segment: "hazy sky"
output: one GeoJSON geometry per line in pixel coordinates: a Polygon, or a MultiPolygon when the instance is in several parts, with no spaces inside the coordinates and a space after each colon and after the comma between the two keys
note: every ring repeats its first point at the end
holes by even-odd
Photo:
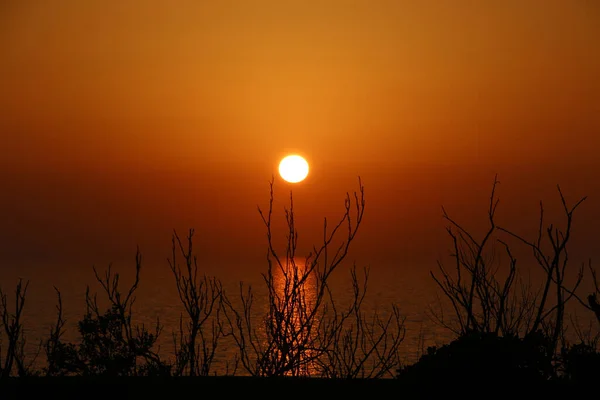
{"type": "MultiPolygon", "coordinates": [[[[446,246],[440,206],[445,205],[459,219],[485,221],[485,206],[495,172],[500,175],[503,218],[518,225],[523,221],[534,228],[538,201],[557,202],[556,184],[561,184],[570,201],[589,194],[581,213],[577,241],[590,252],[599,245],[593,221],[600,221],[600,138],[600,4],[595,0],[483,1],[351,1],[209,1],[3,0],[0,7],[0,263],[77,258],[99,263],[131,255],[137,245],[154,256],[165,258],[172,229],[196,228],[199,248],[207,257],[262,258],[265,240],[256,205],[267,206],[269,182],[281,157],[291,151],[305,155],[311,164],[309,179],[293,188],[305,241],[319,233],[322,217],[340,214],[344,193],[355,189],[359,174],[364,181],[368,207],[356,254],[362,264],[377,260],[396,263],[435,258],[446,246]]],[[[275,177],[278,213],[286,202],[290,185],[275,177]]]]}

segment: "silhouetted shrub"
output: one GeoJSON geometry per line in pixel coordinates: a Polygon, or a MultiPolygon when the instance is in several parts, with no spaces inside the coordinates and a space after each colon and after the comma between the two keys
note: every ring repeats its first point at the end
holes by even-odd
{"type": "Polygon", "coordinates": [[[78,329],[81,336],[81,341],[78,346],[58,341],[49,356],[54,367],[52,372],[56,375],[69,375],[73,374],[87,376],[101,375],[105,376],[168,375],[170,370],[169,366],[162,362],[151,350],[156,340],[156,336],[143,329],[138,331],[136,336],[127,339],[124,332],[124,325],[120,313],[113,307],[101,315],[94,316],[88,312],[78,324],[78,329]],[[140,357],[145,362],[137,364],[140,357]]]}
{"type": "Polygon", "coordinates": [[[600,378],[600,353],[593,347],[584,343],[580,343],[563,350],[562,355],[562,363],[564,378],[570,382],[575,383],[592,383],[600,378]]]}
{"type": "Polygon", "coordinates": [[[86,311],[83,318],[77,325],[81,338],[78,345],[63,343],[61,339],[65,322],[62,316],[62,301],[58,289],[57,320],[52,330],[50,338],[46,343],[46,352],[48,364],[47,375],[58,375],[109,376],[170,375],[170,366],[162,361],[153,349],[162,328],[157,319],[156,329],[153,333],[143,326],[132,325],[132,307],[138,285],[141,266],[141,255],[138,248],[136,255],[136,272],[134,282],[126,292],[122,292],[119,286],[119,274],[111,272],[110,266],[102,278],[94,268],[95,276],[108,298],[110,305],[106,311],[101,312],[95,295],[90,295],[89,286],[86,290],[86,311]]]}
{"type": "Polygon", "coordinates": [[[485,333],[471,332],[463,335],[450,343],[439,348],[433,347],[428,348],[427,354],[423,355],[418,362],[398,371],[398,378],[406,383],[421,382],[450,382],[454,383],[481,382],[493,383],[521,381],[525,382],[546,381],[553,376],[551,345],[550,339],[538,332],[530,334],[523,338],[515,336],[499,336],[493,333],[485,333]]]}

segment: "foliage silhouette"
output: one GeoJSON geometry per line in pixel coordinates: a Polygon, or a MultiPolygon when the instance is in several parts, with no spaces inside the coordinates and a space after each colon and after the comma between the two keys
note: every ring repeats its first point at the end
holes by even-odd
{"type": "Polygon", "coordinates": [[[452,247],[452,269],[439,262],[437,272],[431,274],[451,308],[452,319],[448,320],[443,308],[430,311],[433,319],[456,334],[455,340],[439,347],[431,347],[415,364],[402,366],[400,346],[405,336],[404,318],[395,304],[385,315],[377,311],[366,313],[363,307],[370,269],[359,270],[355,265],[349,266],[352,294],[349,302],[338,301],[329,281],[343,266],[361,224],[365,210],[364,189],[359,178],[359,190],[352,196],[347,193],[341,218],[331,227],[324,221],[322,242],[300,264],[296,253],[298,239],[292,193],[289,208],[284,209],[287,225],[285,250],[281,251],[274,246],[272,181],[268,212],[259,210],[267,235],[267,272],[262,275],[267,292],[267,310],[256,320],[253,305],[255,293],[253,288],[240,283],[239,305],[226,294],[219,280],[199,273],[198,261],[192,246],[194,231],[190,229],[185,242],[174,232],[169,264],[184,312],[180,319],[179,331],[173,333],[175,348],[174,360],[164,361],[155,348],[163,327],[158,320],[153,330],[134,324],[132,309],[140,279],[141,253],[137,250],[135,260],[135,279],[131,286],[123,290],[119,283],[119,274],[112,273],[110,264],[104,275],[94,272],[108,305],[102,308],[88,286],[86,292],[86,311],[77,325],[79,339],[75,344],[64,341],[65,322],[61,292],[57,289],[56,319],[47,339],[39,344],[46,354],[46,367],[34,370],[35,354],[26,356],[26,341],[23,315],[29,281],[18,280],[13,298],[0,288],[0,379],[44,375],[48,377],[96,377],[105,378],[129,376],[172,377],[208,377],[222,340],[232,339],[239,353],[232,360],[232,374],[237,375],[238,361],[243,373],[258,377],[384,378],[396,376],[398,382],[410,383],[445,382],[550,382],[594,383],[600,374],[599,331],[597,323],[585,334],[572,322],[578,337],[572,344],[566,337],[567,305],[573,299],[600,323],[599,282],[590,260],[588,266],[573,267],[568,255],[574,214],[585,197],[570,207],[558,187],[566,223],[561,230],[554,224],[544,225],[544,208],[540,202],[540,219],[536,238],[527,239],[496,222],[498,180],[494,180],[488,207],[488,230],[479,239],[443,210],[452,247]],[[517,244],[531,250],[534,264],[544,273],[540,287],[524,279],[512,249],[517,244]],[[593,291],[581,294],[581,281],[591,279],[593,291]],[[505,256],[503,265],[497,257],[499,248],[505,256]]]}
{"type": "Polygon", "coordinates": [[[600,373],[600,353],[595,346],[585,343],[578,343],[570,347],[563,349],[562,354],[562,363],[561,368],[563,372],[563,379],[575,383],[596,384],[600,373]]]}
{"type": "Polygon", "coordinates": [[[552,363],[551,340],[541,332],[534,332],[523,338],[511,335],[500,336],[495,333],[484,333],[473,331],[464,334],[449,344],[439,347],[430,347],[425,355],[421,357],[417,363],[399,370],[398,378],[403,382],[418,383],[433,382],[440,383],[465,384],[477,382],[493,383],[520,382],[534,383],[546,381],[552,378],[554,369],[552,363]]]}
{"type": "Polygon", "coordinates": [[[61,376],[73,374],[87,376],[93,375],[108,376],[169,375],[171,366],[161,360],[153,348],[162,328],[158,321],[154,332],[148,331],[145,327],[132,325],[132,306],[135,300],[134,294],[138,287],[141,264],[141,254],[138,249],[136,256],[136,269],[135,280],[123,298],[119,286],[119,273],[112,274],[110,265],[102,279],[94,268],[95,276],[108,298],[111,306],[102,313],[99,308],[96,295],[90,296],[89,286],[86,291],[86,310],[84,318],[77,324],[81,339],[79,344],[63,343],[61,339],[63,325],[61,296],[58,290],[58,318],[47,344],[48,374],[61,376]]]}

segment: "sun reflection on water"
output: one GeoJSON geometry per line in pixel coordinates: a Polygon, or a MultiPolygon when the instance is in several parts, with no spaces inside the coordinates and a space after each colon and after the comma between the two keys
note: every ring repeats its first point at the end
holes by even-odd
{"type": "Polygon", "coordinates": [[[315,372],[318,349],[318,332],[321,316],[318,302],[317,277],[316,272],[309,260],[303,257],[295,257],[283,260],[279,263],[274,262],[271,271],[269,289],[271,293],[271,300],[268,306],[268,315],[266,323],[266,331],[265,344],[271,351],[269,360],[275,367],[280,369],[283,375],[310,375],[315,372]]]}

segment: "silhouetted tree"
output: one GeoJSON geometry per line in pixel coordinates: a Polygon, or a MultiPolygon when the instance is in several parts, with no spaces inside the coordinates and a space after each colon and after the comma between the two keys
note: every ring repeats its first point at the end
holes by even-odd
{"type": "Polygon", "coordinates": [[[489,227],[480,241],[456,221],[443,208],[443,216],[449,223],[447,230],[453,245],[451,256],[454,262],[453,273],[439,261],[438,266],[441,277],[431,272],[432,277],[442,291],[452,308],[453,321],[448,321],[440,311],[431,313],[437,322],[453,331],[459,338],[490,334],[525,339],[537,335],[545,335],[548,354],[557,357],[560,347],[564,343],[566,304],[573,298],[577,298],[576,291],[585,275],[583,266],[574,269],[574,280],[568,286],[567,279],[571,270],[568,254],[568,244],[571,238],[574,211],[585,200],[585,196],[569,207],[559,186],[558,190],[566,219],[565,227],[561,229],[552,224],[545,226],[543,205],[540,201],[540,216],[537,236],[531,241],[506,228],[497,225],[495,218],[499,199],[495,196],[498,180],[494,179],[488,210],[489,227]],[[543,273],[542,286],[535,290],[531,282],[522,280],[517,267],[517,261],[508,242],[512,238],[530,249],[536,264],[540,267],[543,273]],[[506,255],[507,264],[503,271],[500,266],[495,257],[496,245],[500,245],[506,255]],[[503,233],[507,238],[500,238],[503,233]]]}
{"type": "Polygon", "coordinates": [[[530,241],[507,229],[496,225],[495,214],[498,203],[495,192],[498,181],[494,180],[488,211],[489,227],[482,239],[478,240],[459,224],[450,217],[444,209],[444,217],[450,224],[447,230],[452,240],[455,273],[451,274],[442,263],[438,263],[441,279],[431,271],[431,275],[452,305],[457,326],[454,331],[459,334],[475,331],[482,332],[492,332],[501,334],[530,333],[551,325],[551,336],[555,347],[562,331],[564,316],[564,307],[580,283],[583,276],[583,268],[577,269],[576,279],[571,288],[565,286],[568,263],[567,245],[570,239],[573,213],[585,197],[569,209],[559,187],[560,196],[567,216],[567,223],[564,231],[551,224],[544,230],[544,209],[540,202],[541,211],[538,235],[535,240],[530,241]],[[536,261],[545,273],[541,292],[532,292],[530,285],[524,284],[519,291],[513,285],[519,277],[516,260],[506,240],[493,236],[498,233],[505,233],[530,247],[536,261]],[[504,279],[500,278],[499,268],[491,256],[494,252],[494,242],[500,244],[506,253],[508,262],[508,272],[504,279]],[[543,247],[544,236],[552,247],[546,252],[543,247]],[[554,296],[550,296],[550,290],[554,287],[554,296]],[[549,318],[553,318],[551,324],[549,318]]]}
{"type": "Polygon", "coordinates": [[[222,295],[223,291],[221,282],[215,278],[204,275],[198,275],[198,258],[193,252],[193,241],[194,229],[188,233],[186,247],[175,232],[172,236],[172,258],[168,260],[170,268],[174,276],[179,297],[186,314],[186,323],[183,322],[183,315],[180,319],[179,335],[173,334],[176,357],[174,375],[204,376],[209,375],[219,341],[224,335],[221,323],[220,315],[222,308],[222,295]],[[178,262],[178,253],[183,257],[184,267],[180,266],[178,262]]]}
{"type": "Polygon", "coordinates": [[[91,296],[88,286],[86,290],[86,311],[83,318],[77,325],[81,340],[77,345],[60,341],[64,322],[62,315],[62,301],[58,290],[58,318],[47,343],[48,375],[82,375],[121,376],[144,375],[170,375],[170,366],[162,361],[153,348],[160,333],[161,327],[158,320],[154,332],[148,331],[145,327],[132,324],[132,307],[135,300],[134,295],[139,283],[139,275],[141,267],[141,254],[138,249],[136,256],[136,270],[134,282],[123,298],[119,285],[119,273],[111,273],[111,265],[101,278],[94,267],[95,277],[109,300],[109,307],[104,312],[100,311],[96,295],[91,296]]]}
{"type": "Polygon", "coordinates": [[[365,206],[364,189],[359,178],[359,193],[355,192],[353,197],[346,195],[344,213],[338,222],[329,230],[327,218],[324,222],[322,243],[307,256],[304,263],[298,264],[296,255],[298,235],[296,228],[292,193],[290,191],[290,206],[284,210],[287,224],[286,247],[281,255],[274,245],[272,224],[273,210],[273,180],[270,184],[270,197],[268,213],[258,209],[267,232],[267,256],[268,268],[263,278],[267,291],[268,309],[258,328],[254,326],[252,309],[254,296],[252,288],[240,284],[241,309],[237,309],[227,297],[225,312],[230,328],[229,334],[237,344],[242,365],[249,374],[257,376],[321,376],[354,378],[360,376],[379,377],[394,370],[398,361],[398,347],[404,336],[403,320],[395,307],[388,318],[382,319],[376,314],[371,321],[360,310],[366,286],[362,287],[353,269],[354,298],[347,307],[341,307],[334,298],[329,283],[330,278],[346,257],[363,219],[365,206]]]}
{"type": "Polygon", "coordinates": [[[0,332],[0,378],[10,376],[16,374],[21,377],[27,376],[33,374],[32,366],[37,355],[28,363],[25,362],[25,352],[26,340],[23,327],[22,318],[29,281],[23,282],[23,280],[19,279],[15,289],[15,294],[14,311],[11,311],[7,298],[7,294],[0,289],[0,315],[1,319],[0,323],[1,327],[0,332]],[[3,333],[7,343],[6,347],[2,349],[2,339],[3,333]]]}

